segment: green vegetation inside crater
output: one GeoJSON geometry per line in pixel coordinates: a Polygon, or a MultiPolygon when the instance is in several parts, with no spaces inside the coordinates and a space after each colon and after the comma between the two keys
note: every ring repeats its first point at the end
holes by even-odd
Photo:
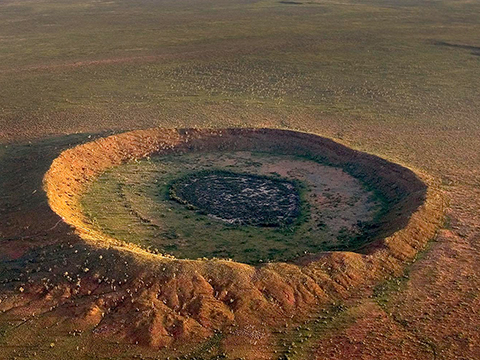
{"type": "Polygon", "coordinates": [[[82,199],[84,212],[93,226],[114,237],[162,253],[167,253],[180,258],[231,258],[237,261],[253,264],[268,261],[283,261],[290,260],[305,254],[348,247],[351,241],[358,241],[364,225],[375,218],[381,208],[373,192],[366,191],[360,182],[339,169],[325,166],[306,159],[292,156],[241,152],[230,153],[186,154],[157,157],[116,167],[104,173],[90,187],[82,199]],[[278,179],[278,183],[295,184],[299,195],[298,217],[290,224],[275,227],[255,226],[251,224],[235,225],[209,216],[203,211],[195,211],[169,197],[172,183],[196,173],[213,172],[221,173],[244,173],[259,178],[278,179]]]}

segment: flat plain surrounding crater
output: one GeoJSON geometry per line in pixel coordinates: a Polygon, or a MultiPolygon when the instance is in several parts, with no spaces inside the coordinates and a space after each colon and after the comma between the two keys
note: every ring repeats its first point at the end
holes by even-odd
{"type": "Polygon", "coordinates": [[[116,238],[183,258],[227,258],[246,263],[292,260],[300,256],[330,250],[347,250],[357,248],[370,239],[366,236],[385,205],[376,192],[340,168],[330,166],[299,156],[247,151],[225,152],[208,152],[175,154],[151,157],[147,160],[129,162],[106,171],[91,185],[82,199],[83,210],[92,226],[116,238]]]}

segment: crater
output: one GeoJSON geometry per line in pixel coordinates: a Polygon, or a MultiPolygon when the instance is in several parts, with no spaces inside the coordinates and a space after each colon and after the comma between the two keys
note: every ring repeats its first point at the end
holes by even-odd
{"type": "MultiPolygon", "coordinates": [[[[443,219],[443,201],[437,184],[431,177],[373,155],[358,151],[314,134],[275,129],[167,129],[158,128],[118,134],[81,145],[65,151],[54,161],[43,179],[50,206],[89,246],[102,254],[88,259],[90,269],[98,259],[110,278],[123,279],[129,291],[117,294],[126,298],[135,293],[130,302],[112,300],[113,280],[104,291],[84,296],[95,304],[110,303],[116,311],[106,311],[101,319],[103,335],[156,348],[197,345],[219,333],[223,333],[222,346],[235,343],[249,346],[252,326],[270,335],[287,322],[301,325],[321,308],[355,294],[360,287],[373,285],[393,274],[401,274],[403,266],[411,260],[435,234],[443,219]],[[231,204],[215,201],[231,197],[236,199],[231,204]],[[181,203],[171,198],[169,191],[172,187],[181,203]],[[270,214],[262,219],[259,208],[270,214]],[[262,226],[263,222],[277,226],[262,226]]],[[[98,287],[98,279],[92,276],[92,288],[98,287]]]]}
{"type": "Polygon", "coordinates": [[[306,255],[335,250],[354,250],[371,241],[377,221],[388,207],[377,190],[368,188],[364,183],[341,168],[300,154],[283,154],[270,151],[237,151],[211,149],[207,150],[152,155],[147,159],[128,162],[107,170],[91,183],[81,197],[82,211],[90,228],[125,242],[184,259],[213,258],[224,258],[250,264],[274,261],[291,261],[306,255]]]}
{"type": "MultiPolygon", "coordinates": [[[[153,252],[182,259],[223,258],[249,264],[282,261],[295,261],[328,251],[350,251],[368,253],[385,245],[385,240],[408,225],[412,216],[426,201],[428,187],[412,170],[377,157],[353,150],[327,139],[310,134],[270,129],[180,130],[153,129],[116,135],[68,150],[55,160],[45,178],[51,207],[78,231],[81,236],[98,244],[124,246],[141,251],[153,252]]],[[[410,255],[414,252],[407,246],[402,250],[410,255]]]]}

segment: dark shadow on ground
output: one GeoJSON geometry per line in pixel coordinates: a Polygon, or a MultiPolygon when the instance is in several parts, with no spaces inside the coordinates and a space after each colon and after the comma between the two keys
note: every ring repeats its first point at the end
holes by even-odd
{"type": "Polygon", "coordinates": [[[458,44],[441,41],[437,41],[433,43],[435,44],[433,45],[439,46],[455,48],[472,51],[470,55],[480,56],[480,46],[467,45],[463,44],[458,44]]]}
{"type": "Polygon", "coordinates": [[[46,138],[33,142],[2,145],[3,149],[0,153],[0,220],[0,260],[19,257],[26,250],[32,246],[36,246],[43,241],[57,241],[68,236],[75,238],[69,226],[64,223],[61,218],[50,209],[43,187],[43,177],[54,159],[64,150],[79,144],[90,141],[98,137],[108,135],[104,132],[95,134],[89,133],[46,138]]]}

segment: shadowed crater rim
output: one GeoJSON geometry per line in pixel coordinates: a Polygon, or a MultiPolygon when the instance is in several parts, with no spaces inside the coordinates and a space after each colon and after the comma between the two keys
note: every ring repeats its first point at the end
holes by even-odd
{"type": "MultiPolygon", "coordinates": [[[[75,227],[77,232],[83,239],[101,246],[126,248],[138,254],[161,254],[160,259],[182,259],[164,252],[153,251],[141,244],[130,243],[95,228],[83,212],[81,198],[92,182],[109,169],[153,156],[165,156],[195,153],[201,154],[219,151],[252,151],[302,157],[327,166],[341,169],[351,176],[359,180],[369,189],[374,190],[386,206],[375,220],[375,224],[365,230],[359,238],[352,237],[349,245],[318,252],[306,253],[293,261],[299,264],[307,264],[320,258],[331,257],[336,253],[355,252],[359,255],[392,256],[403,261],[412,257],[431,235],[442,212],[442,201],[435,186],[429,188],[423,179],[430,185],[435,183],[427,176],[419,175],[409,169],[376,156],[358,151],[317,135],[294,131],[274,129],[169,129],[157,128],[129,132],[112,136],[81,145],[65,151],[55,160],[44,178],[45,188],[51,208],[69,224],[75,227]]],[[[211,261],[206,258],[186,257],[195,261],[211,261]]],[[[292,261],[279,257],[271,262],[292,261]]],[[[232,259],[223,255],[212,259],[224,258],[232,259]]]]}

